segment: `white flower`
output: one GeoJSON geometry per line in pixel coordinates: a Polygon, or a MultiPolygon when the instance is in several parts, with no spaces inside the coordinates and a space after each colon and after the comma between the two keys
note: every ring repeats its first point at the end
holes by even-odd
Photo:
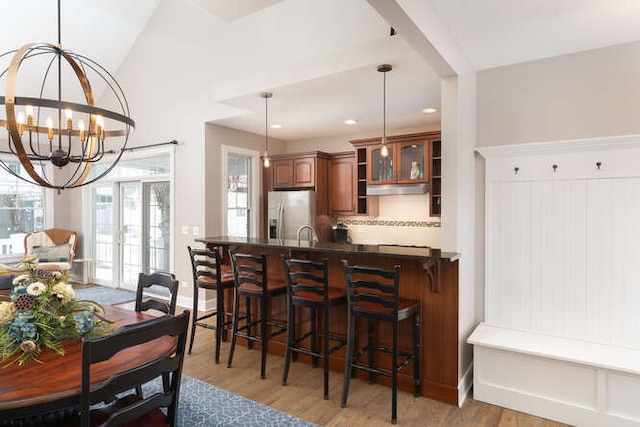
{"type": "Polygon", "coordinates": [[[15,310],[12,302],[0,302],[0,326],[3,326],[13,319],[13,315],[15,310]]]}
{"type": "Polygon", "coordinates": [[[46,286],[44,283],[40,282],[35,282],[27,286],[27,293],[31,295],[37,296],[39,295],[46,290],[46,286]]]}
{"type": "Polygon", "coordinates": [[[27,274],[23,274],[14,278],[12,282],[14,286],[15,285],[18,285],[24,282],[26,282],[30,280],[30,276],[27,274]]]}
{"type": "Polygon", "coordinates": [[[61,299],[62,303],[65,304],[75,299],[75,291],[71,285],[62,283],[59,283],[54,285],[52,289],[52,293],[61,299]]]}

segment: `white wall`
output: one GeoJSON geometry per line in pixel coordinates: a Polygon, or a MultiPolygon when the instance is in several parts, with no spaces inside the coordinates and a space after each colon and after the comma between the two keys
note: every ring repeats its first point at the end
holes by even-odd
{"type": "Polygon", "coordinates": [[[637,114],[640,109],[640,42],[628,44],[482,71],[478,73],[478,115],[477,138],[478,146],[483,146],[621,135],[640,133],[640,121],[637,114]]]}

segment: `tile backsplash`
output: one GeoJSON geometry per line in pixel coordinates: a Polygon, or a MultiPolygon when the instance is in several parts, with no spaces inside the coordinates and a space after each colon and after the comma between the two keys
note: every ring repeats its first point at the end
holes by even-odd
{"type": "Polygon", "coordinates": [[[440,247],[440,217],[429,217],[429,198],[425,195],[417,196],[379,196],[379,216],[337,217],[338,222],[346,225],[349,229],[349,235],[353,243],[364,244],[398,244],[440,247]]]}

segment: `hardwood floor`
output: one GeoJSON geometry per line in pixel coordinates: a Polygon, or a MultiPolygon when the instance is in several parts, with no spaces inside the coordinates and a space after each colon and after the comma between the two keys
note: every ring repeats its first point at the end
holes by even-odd
{"type": "MultiPolygon", "coordinates": [[[[216,386],[320,425],[327,426],[390,426],[391,398],[390,388],[376,385],[356,379],[352,380],[346,408],[339,407],[343,378],[340,373],[330,372],[330,393],[328,401],[323,400],[322,379],[322,368],[315,368],[303,363],[292,363],[287,387],[281,385],[283,358],[269,354],[267,362],[267,379],[259,379],[260,363],[259,344],[252,350],[237,345],[232,368],[226,368],[229,344],[224,342],[221,351],[221,364],[215,365],[213,356],[214,350],[214,331],[198,328],[192,354],[185,356],[184,373],[216,386]]],[[[498,426],[557,427],[563,424],[539,418],[470,399],[460,408],[398,391],[398,425],[411,426],[498,426]]]]}

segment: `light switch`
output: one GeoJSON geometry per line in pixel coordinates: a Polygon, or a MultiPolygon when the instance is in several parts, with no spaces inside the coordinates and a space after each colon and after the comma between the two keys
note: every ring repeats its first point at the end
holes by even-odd
{"type": "Polygon", "coordinates": [[[195,226],[193,227],[192,228],[192,235],[195,236],[199,236],[200,233],[199,228],[200,227],[195,226]]]}
{"type": "Polygon", "coordinates": [[[181,234],[186,235],[190,234],[189,233],[189,226],[181,226],[181,234]]]}

